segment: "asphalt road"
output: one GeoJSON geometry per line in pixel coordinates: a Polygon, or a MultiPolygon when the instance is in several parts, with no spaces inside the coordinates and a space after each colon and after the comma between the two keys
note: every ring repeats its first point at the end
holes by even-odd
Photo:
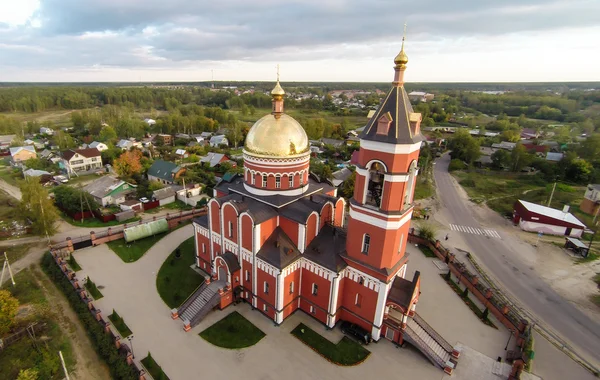
{"type": "MultiPolygon", "coordinates": [[[[509,243],[509,239],[519,239],[504,234],[502,239],[493,238],[471,234],[462,234],[461,238],[469,246],[469,250],[496,280],[536,316],[575,348],[583,350],[582,354],[598,363],[600,362],[600,323],[591,319],[554,291],[535,271],[533,267],[523,261],[515,247],[509,243]]],[[[480,226],[471,209],[472,205],[461,197],[450,174],[447,169],[451,158],[447,154],[436,160],[434,167],[434,175],[441,203],[441,210],[449,223],[474,227],[480,226]]]]}

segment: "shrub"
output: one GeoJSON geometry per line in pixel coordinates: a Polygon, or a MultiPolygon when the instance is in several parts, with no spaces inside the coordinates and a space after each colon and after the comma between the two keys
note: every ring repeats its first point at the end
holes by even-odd
{"type": "Polygon", "coordinates": [[[482,315],[482,319],[484,319],[484,320],[488,318],[489,311],[490,310],[486,307],[483,312],[482,315]]]}
{"type": "Polygon", "coordinates": [[[435,227],[431,224],[425,223],[421,223],[418,227],[418,235],[423,238],[429,241],[435,241],[435,237],[436,231],[435,227]]]}
{"type": "Polygon", "coordinates": [[[129,379],[134,380],[138,378],[135,370],[127,364],[124,357],[120,356],[110,335],[105,332],[104,329],[90,312],[87,306],[81,299],[74,290],[72,285],[56,264],[51,254],[48,252],[42,257],[42,269],[55,284],[60,291],[64,294],[72,308],[75,312],[83,325],[96,351],[109,367],[112,375],[114,379],[125,380],[129,379]]]}
{"type": "Polygon", "coordinates": [[[452,159],[450,162],[448,169],[449,172],[459,170],[463,170],[467,167],[465,163],[459,159],[452,159]]]}
{"type": "Polygon", "coordinates": [[[469,291],[468,293],[468,289],[466,286],[461,295],[461,297],[466,299],[468,297],[469,291]]]}

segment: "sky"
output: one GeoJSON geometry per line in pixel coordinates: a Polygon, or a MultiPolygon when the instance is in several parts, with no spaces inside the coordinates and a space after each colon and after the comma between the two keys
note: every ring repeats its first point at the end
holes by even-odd
{"type": "Polygon", "coordinates": [[[407,26],[405,49],[409,59],[405,80],[414,82],[600,81],[600,0],[419,0],[93,0],[0,0],[0,81],[38,82],[173,81],[252,81],[275,80],[277,63],[281,68],[281,81],[333,81],[384,82],[393,80],[393,59],[400,49],[405,22],[407,26]]]}

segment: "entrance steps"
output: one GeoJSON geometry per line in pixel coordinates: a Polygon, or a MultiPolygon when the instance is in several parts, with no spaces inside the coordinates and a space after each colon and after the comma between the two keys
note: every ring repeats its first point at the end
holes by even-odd
{"type": "Polygon", "coordinates": [[[416,313],[413,317],[408,319],[407,327],[404,331],[404,339],[410,343],[419,350],[435,365],[443,369],[450,374],[455,365],[455,360],[451,361],[450,359],[457,359],[459,355],[458,352],[416,313]]]}
{"type": "Polygon", "coordinates": [[[178,316],[186,323],[186,331],[197,325],[212,309],[220,303],[221,297],[219,293],[219,289],[223,289],[226,285],[224,281],[215,281],[208,284],[205,283],[198,288],[180,307],[177,311],[178,316]]]}

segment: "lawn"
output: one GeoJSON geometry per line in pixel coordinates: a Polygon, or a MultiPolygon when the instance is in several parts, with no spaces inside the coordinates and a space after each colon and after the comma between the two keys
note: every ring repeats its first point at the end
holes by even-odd
{"type": "Polygon", "coordinates": [[[128,243],[123,239],[113,241],[107,243],[108,247],[120,257],[126,263],[134,262],[138,260],[154,245],[169,233],[167,232],[148,237],[128,243]]]}
{"type": "Polygon", "coordinates": [[[122,317],[113,309],[112,315],[111,313],[108,317],[108,318],[112,323],[121,335],[122,338],[126,338],[132,334],[132,332],[125,323],[122,317]]]}
{"type": "Polygon", "coordinates": [[[333,343],[308,327],[301,323],[290,333],[310,347],[316,352],[332,363],[343,366],[350,366],[362,363],[371,353],[360,344],[345,336],[336,344],[333,343]]]}
{"type": "Polygon", "coordinates": [[[3,166],[1,167],[0,168],[0,178],[9,184],[18,187],[19,185],[18,181],[23,179],[22,174],[18,171],[13,171],[12,167],[8,166],[3,166]]]}
{"type": "Polygon", "coordinates": [[[254,345],[260,341],[265,335],[264,333],[236,311],[235,311],[206,329],[199,334],[203,339],[216,346],[229,349],[240,349],[254,345]]]}
{"type": "MultiPolygon", "coordinates": [[[[322,110],[322,111],[315,110],[293,109],[288,108],[286,111],[291,117],[298,119],[311,119],[322,118],[334,124],[341,124],[343,120],[346,120],[349,124],[351,128],[357,128],[365,126],[368,121],[366,114],[360,115],[338,116],[329,111],[322,110]]],[[[271,108],[257,108],[254,115],[243,115],[237,110],[230,110],[229,112],[234,113],[240,121],[249,122],[253,123],[265,115],[271,112],[271,108]]]]}
{"type": "Polygon", "coordinates": [[[160,380],[169,380],[169,378],[162,369],[156,362],[153,358],[149,352],[147,357],[141,360],[141,362],[151,375],[153,379],[160,380]]]}
{"type": "Polygon", "coordinates": [[[204,282],[205,278],[200,274],[190,268],[195,259],[195,252],[194,237],[191,237],[185,241],[174,251],[169,256],[162,265],[157,275],[156,284],[158,292],[165,303],[171,308],[177,307],[204,282]],[[177,250],[180,250],[181,257],[176,257],[177,250]]]}
{"type": "Polygon", "coordinates": [[[418,247],[426,257],[435,258],[437,257],[433,251],[428,247],[424,245],[418,245],[418,247]]]}
{"type": "Polygon", "coordinates": [[[46,323],[45,329],[36,332],[35,346],[30,338],[26,337],[6,347],[0,355],[0,379],[16,379],[20,370],[33,369],[38,370],[38,379],[60,379],[64,378],[57,352],[62,351],[68,369],[72,370],[75,364],[71,343],[67,335],[61,329],[56,321],[56,316],[50,311],[47,299],[43,291],[35,279],[36,275],[32,273],[30,269],[25,269],[14,276],[18,286],[14,287],[8,281],[2,289],[9,290],[19,301],[23,311],[20,318],[22,326],[14,329],[19,330],[26,326],[27,322],[46,323]]]}
{"type": "Polygon", "coordinates": [[[85,286],[86,289],[92,297],[96,300],[101,299],[103,296],[101,292],[98,289],[95,283],[88,277],[87,276],[87,280],[85,286]]]}
{"type": "Polygon", "coordinates": [[[82,269],[74,257],[74,256],[72,253],[67,261],[67,262],[72,270],[75,272],[79,271],[82,269]]]}
{"type": "MultiPolygon", "coordinates": [[[[14,245],[10,247],[3,248],[2,251],[6,252],[10,263],[13,264],[24,257],[28,255],[31,248],[36,246],[40,243],[23,243],[25,244],[14,245]]],[[[0,267],[2,267],[4,260],[4,254],[0,251],[0,267]]]]}
{"type": "Polygon", "coordinates": [[[432,182],[426,178],[417,177],[417,180],[414,193],[414,199],[417,200],[425,199],[433,196],[434,192],[434,188],[432,182]]]}
{"type": "Polygon", "coordinates": [[[132,223],[137,222],[142,219],[140,217],[136,217],[120,222],[116,220],[111,221],[105,223],[95,218],[88,218],[83,220],[83,222],[79,219],[74,219],[67,215],[61,212],[60,214],[63,220],[72,225],[77,227],[94,228],[92,227],[106,228],[117,225],[121,225],[127,223],[132,223]]]}

